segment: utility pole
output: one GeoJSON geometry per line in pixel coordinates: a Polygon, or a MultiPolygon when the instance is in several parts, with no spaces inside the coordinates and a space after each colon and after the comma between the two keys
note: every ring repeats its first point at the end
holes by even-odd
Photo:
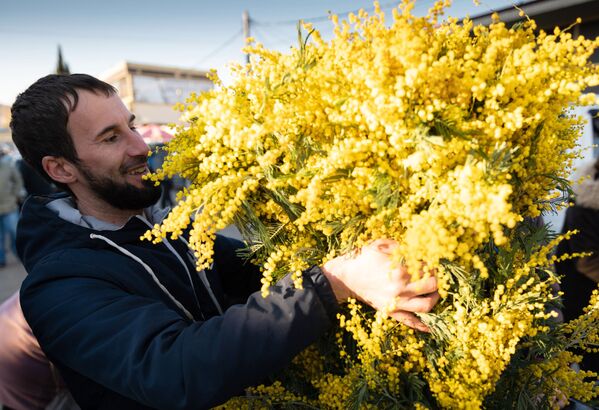
{"type": "MultiPolygon", "coordinates": [[[[244,38],[244,43],[246,43],[246,41],[250,36],[250,22],[249,13],[246,9],[242,14],[242,22],[244,38]]],[[[249,63],[250,59],[248,54],[246,52],[246,63],[249,63]]]]}

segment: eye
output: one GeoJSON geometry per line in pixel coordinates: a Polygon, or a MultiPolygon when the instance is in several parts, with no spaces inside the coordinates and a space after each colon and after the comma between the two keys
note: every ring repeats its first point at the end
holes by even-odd
{"type": "Polygon", "coordinates": [[[111,143],[116,142],[118,138],[118,135],[114,134],[116,135],[113,135],[105,139],[104,142],[111,143]]]}

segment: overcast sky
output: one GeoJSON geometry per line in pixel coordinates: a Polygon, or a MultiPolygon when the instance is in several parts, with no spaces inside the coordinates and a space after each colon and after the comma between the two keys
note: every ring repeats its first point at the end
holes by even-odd
{"type": "MultiPolygon", "coordinates": [[[[141,1],[111,0],[92,1],[82,0],[0,0],[0,104],[11,104],[16,96],[37,79],[53,71],[56,65],[58,44],[62,46],[63,56],[72,72],[81,72],[99,76],[123,60],[127,61],[207,70],[213,68],[224,70],[227,62],[243,60],[240,50],[243,45],[241,16],[244,10],[248,10],[251,20],[251,35],[270,48],[283,50],[296,43],[296,20],[311,20],[326,38],[331,26],[326,17],[329,11],[340,14],[362,8],[372,10],[372,0],[199,0],[171,1],[145,0],[141,1]]],[[[483,0],[480,7],[474,6],[473,0],[455,0],[449,14],[459,17],[482,14],[511,5],[511,0],[483,0]]],[[[416,0],[416,14],[424,14],[435,0],[416,0]]],[[[388,13],[398,2],[381,0],[380,5],[388,13]]]]}

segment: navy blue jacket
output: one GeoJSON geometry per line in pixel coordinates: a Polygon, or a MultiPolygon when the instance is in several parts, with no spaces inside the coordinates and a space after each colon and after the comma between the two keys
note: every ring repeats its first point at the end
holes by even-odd
{"type": "Polygon", "coordinates": [[[97,230],[64,220],[46,206],[51,197],[31,197],[24,205],[18,229],[17,249],[28,273],[21,289],[21,304],[26,318],[48,358],[57,366],[75,399],[83,409],[198,409],[212,407],[241,392],[245,387],[260,383],[267,376],[280,369],[329,327],[337,309],[336,300],[328,282],[317,267],[304,272],[304,290],[294,289],[288,276],[280,281],[265,300],[259,293],[250,294],[259,287],[259,275],[256,268],[243,264],[234,251],[243,244],[238,241],[220,236],[216,239],[214,265],[203,277],[197,273],[185,241],[179,240],[158,244],[139,240],[148,227],[144,217],[133,217],[119,230],[97,230]],[[244,304],[231,304],[242,299],[244,304]]]}

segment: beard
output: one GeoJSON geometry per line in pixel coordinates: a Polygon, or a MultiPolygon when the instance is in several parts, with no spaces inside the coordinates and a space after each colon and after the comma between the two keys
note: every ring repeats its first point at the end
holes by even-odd
{"type": "MultiPolygon", "coordinates": [[[[96,194],[101,199],[115,208],[123,210],[137,210],[145,208],[155,204],[160,199],[162,191],[161,186],[155,186],[154,182],[149,180],[142,180],[143,187],[137,187],[125,182],[118,182],[108,177],[95,175],[90,169],[80,164],[78,168],[87,180],[90,187],[96,194]]],[[[122,174],[126,173],[126,169],[120,169],[122,174]]],[[[143,163],[146,163],[146,157],[143,157],[143,163]]]]}

